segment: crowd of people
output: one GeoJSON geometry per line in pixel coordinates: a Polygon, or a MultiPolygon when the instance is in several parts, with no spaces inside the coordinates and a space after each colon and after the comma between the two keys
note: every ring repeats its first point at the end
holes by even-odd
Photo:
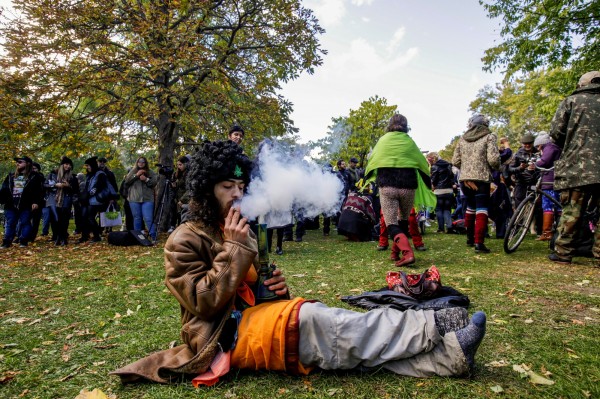
{"type": "MultiPolygon", "coordinates": [[[[225,141],[205,142],[195,154],[179,158],[173,175],[168,177],[169,188],[175,193],[169,205],[175,211],[165,249],[166,286],[180,304],[183,344],[153,354],[113,372],[125,382],[147,380],[164,383],[192,374],[198,383],[210,385],[230,368],[278,370],[303,376],[315,368],[328,369],[384,368],[398,374],[421,377],[466,375],[472,371],[477,350],[485,334],[486,315],[479,311],[470,318],[462,307],[402,311],[385,306],[364,313],[329,307],[320,303],[291,296],[281,269],[275,269],[264,279],[259,279],[260,266],[256,236],[236,205],[246,192],[254,165],[242,149],[244,130],[234,125],[225,141]],[[276,298],[268,301],[256,295],[259,282],[276,298]]],[[[600,71],[583,74],[574,93],[562,102],[553,119],[549,133],[523,134],[520,148],[513,154],[508,138],[497,139],[486,116],[477,114],[469,119],[466,132],[458,140],[451,162],[434,153],[422,154],[411,137],[407,118],[399,113],[392,116],[385,132],[368,156],[364,171],[358,165],[358,159],[340,160],[326,171],[336,174],[342,183],[343,204],[337,215],[324,215],[323,235],[330,234],[332,221],[352,242],[379,238],[378,250],[391,249],[391,257],[400,268],[416,263],[414,249],[426,250],[417,226],[416,209],[435,209],[439,233],[455,232],[457,217],[463,222],[467,243],[478,253],[490,253],[485,244],[490,218],[495,221],[497,238],[506,233],[505,223],[533,184],[540,180],[542,189],[551,197],[559,199],[562,210],[554,251],[549,257],[553,262],[570,263],[576,253],[576,240],[586,210],[600,205],[600,171],[597,154],[600,147],[600,71]]],[[[101,240],[102,230],[95,217],[118,199],[118,193],[126,199],[132,229],[146,228],[151,239],[156,239],[155,203],[158,175],[150,169],[147,158],[141,156],[123,178],[119,191],[114,174],[106,167],[106,159],[85,159],[86,176],[74,175],[72,160],[63,156],[57,169],[43,177],[40,166],[27,156],[15,157],[16,169],[7,175],[0,191],[0,200],[4,205],[7,222],[1,248],[8,248],[16,238],[22,247],[34,240],[45,208],[56,245],[67,245],[71,208],[75,209],[76,228],[81,232],[80,242],[101,240]]],[[[552,201],[541,201],[536,225],[539,240],[549,240],[557,211],[552,201]]],[[[281,254],[283,241],[291,234],[287,226],[277,226],[276,253],[281,254]]],[[[305,225],[316,222],[297,215],[296,241],[301,241],[305,225]]],[[[596,225],[593,256],[600,261],[600,226],[596,225]]]]}

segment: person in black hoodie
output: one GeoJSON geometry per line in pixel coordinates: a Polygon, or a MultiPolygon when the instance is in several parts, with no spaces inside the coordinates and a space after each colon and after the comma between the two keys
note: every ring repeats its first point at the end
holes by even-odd
{"type": "Polygon", "coordinates": [[[97,242],[101,241],[101,228],[96,220],[96,216],[104,209],[105,205],[98,197],[98,194],[104,191],[108,184],[109,184],[105,173],[99,170],[97,161],[97,157],[91,157],[85,161],[84,167],[87,171],[85,187],[83,194],[84,198],[80,199],[82,207],[82,219],[83,217],[82,234],[79,243],[84,243],[90,239],[90,233],[93,234],[92,242],[97,242]]]}
{"type": "Polygon", "coordinates": [[[432,188],[437,200],[436,207],[436,215],[438,224],[438,228],[437,232],[451,232],[452,228],[451,209],[455,203],[454,190],[456,186],[452,169],[452,164],[440,158],[437,152],[431,152],[427,155],[427,159],[431,166],[430,172],[432,188]]]}
{"type": "Polygon", "coordinates": [[[31,216],[33,211],[40,209],[44,202],[43,193],[43,179],[39,174],[32,171],[32,159],[26,156],[15,158],[16,168],[14,172],[7,175],[0,190],[0,202],[4,204],[6,220],[6,226],[2,244],[0,248],[4,249],[10,247],[15,236],[17,223],[21,226],[19,239],[20,247],[26,247],[32,236],[31,216]]]}

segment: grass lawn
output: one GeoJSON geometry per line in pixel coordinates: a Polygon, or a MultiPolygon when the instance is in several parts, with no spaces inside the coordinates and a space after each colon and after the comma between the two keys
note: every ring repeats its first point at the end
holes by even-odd
{"type": "MultiPolygon", "coordinates": [[[[117,377],[108,377],[108,372],[163,348],[179,338],[179,306],[163,285],[162,247],[110,247],[106,242],[57,248],[42,238],[25,250],[14,246],[0,252],[0,398],[75,398],[82,389],[98,389],[117,398],[419,398],[600,398],[600,270],[591,259],[578,258],[572,266],[553,264],[546,260],[547,244],[534,241],[531,235],[513,255],[503,254],[501,240],[487,240],[492,254],[478,255],[465,245],[465,236],[428,233],[424,238],[429,251],[416,253],[418,272],[435,263],[441,271],[442,282],[467,294],[471,300],[471,311],[484,310],[488,316],[487,334],[478,352],[475,376],[471,379],[418,379],[398,376],[383,370],[372,373],[346,372],[316,372],[303,378],[268,372],[232,372],[214,387],[197,389],[187,382],[166,386],[155,384],[122,385],[117,377]],[[551,385],[534,384],[530,377],[512,369],[515,364],[555,383],[551,385]]],[[[385,272],[394,268],[387,252],[375,251],[376,243],[351,243],[339,236],[322,237],[321,231],[309,231],[302,243],[285,242],[283,256],[272,255],[286,276],[293,295],[320,300],[331,306],[347,307],[339,297],[381,288],[385,283],[385,272]]]]}

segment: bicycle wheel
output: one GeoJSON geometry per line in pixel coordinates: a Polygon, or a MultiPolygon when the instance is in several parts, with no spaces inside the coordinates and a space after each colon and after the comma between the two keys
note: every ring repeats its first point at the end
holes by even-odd
{"type": "Polygon", "coordinates": [[[503,245],[505,253],[513,253],[518,248],[528,231],[533,218],[535,203],[535,198],[533,194],[531,194],[521,202],[509,222],[503,245]]]}

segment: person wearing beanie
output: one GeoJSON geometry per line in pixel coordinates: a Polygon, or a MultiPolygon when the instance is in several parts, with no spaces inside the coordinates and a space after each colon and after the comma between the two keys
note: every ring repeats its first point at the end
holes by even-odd
{"type": "MultiPolygon", "coordinates": [[[[237,204],[242,200],[250,181],[252,162],[233,141],[206,142],[192,160],[188,178],[190,197],[190,219],[171,234],[165,245],[165,285],[179,304],[175,310],[181,315],[181,345],[155,353],[110,373],[119,376],[124,383],[147,380],[160,383],[177,383],[185,374],[195,376],[193,384],[213,385],[231,369],[266,370],[302,376],[317,368],[328,370],[377,370],[383,368],[398,374],[418,377],[467,375],[473,368],[476,352],[485,335],[486,317],[483,312],[476,312],[469,321],[467,310],[458,307],[440,310],[400,310],[384,307],[363,312],[331,307],[299,297],[290,299],[290,293],[281,269],[276,268],[260,287],[258,244],[255,236],[237,204]],[[265,290],[274,294],[273,300],[266,301],[256,294],[265,290]],[[210,368],[222,359],[226,367],[210,368]],[[231,329],[227,320],[234,321],[231,329]]],[[[130,332],[139,336],[140,331],[130,332]]]]}
{"type": "Polygon", "coordinates": [[[452,164],[460,169],[459,181],[461,190],[466,198],[465,225],[467,233],[467,246],[474,246],[476,253],[490,253],[489,249],[485,246],[484,241],[488,223],[488,211],[490,204],[490,192],[492,172],[500,169],[500,155],[497,143],[497,137],[489,129],[489,120],[485,115],[477,114],[469,119],[466,132],[462,135],[458,142],[453,155],[452,164]]]}
{"type": "Polygon", "coordinates": [[[513,193],[513,206],[514,210],[525,198],[527,193],[527,188],[537,182],[538,172],[534,169],[529,168],[530,164],[533,164],[538,151],[534,146],[535,135],[527,133],[522,136],[521,141],[522,146],[516,152],[511,163],[508,168],[509,174],[514,177],[515,183],[513,193]]]}
{"type": "Polygon", "coordinates": [[[436,197],[431,191],[431,183],[429,165],[425,157],[412,139],[408,134],[409,128],[406,116],[397,113],[390,118],[387,128],[387,133],[379,139],[372,151],[365,172],[364,186],[368,186],[370,182],[375,182],[379,188],[381,208],[389,236],[393,241],[393,246],[390,257],[399,252],[402,257],[394,264],[399,267],[415,264],[415,256],[408,240],[409,230],[409,219],[412,208],[433,208],[436,203],[436,197]]]}
{"type": "Polygon", "coordinates": [[[105,203],[100,199],[98,194],[104,191],[107,187],[108,181],[105,173],[99,170],[97,159],[95,156],[85,160],[84,165],[86,172],[86,177],[85,188],[83,191],[83,198],[80,199],[82,207],[82,232],[81,237],[78,242],[83,243],[90,240],[90,234],[93,234],[92,242],[97,242],[101,241],[101,228],[96,220],[97,215],[105,209],[105,203]]]}
{"type": "Polygon", "coordinates": [[[239,126],[238,125],[234,125],[229,131],[228,136],[229,140],[230,140],[239,145],[241,145],[241,143],[244,137],[245,133],[243,129],[239,126]]]}
{"type": "Polygon", "coordinates": [[[74,200],[79,193],[79,183],[76,175],[73,171],[73,161],[64,155],[61,160],[57,173],[56,181],[55,185],[56,191],[55,199],[58,219],[55,245],[60,246],[65,246],[68,242],[68,228],[70,220],[72,207],[74,200]]]}
{"type": "MultiPolygon", "coordinates": [[[[555,242],[555,252],[549,256],[550,260],[561,263],[570,263],[578,247],[577,236],[584,228],[582,218],[587,209],[600,206],[600,162],[598,154],[600,153],[600,71],[590,71],[581,76],[575,91],[561,102],[552,120],[550,135],[556,145],[562,149],[561,160],[556,163],[554,173],[554,190],[559,191],[563,210],[558,226],[558,236],[555,242]]],[[[594,241],[592,252],[600,267],[600,221],[595,225],[594,241]]]]}
{"type": "MultiPolygon", "coordinates": [[[[562,150],[553,143],[548,133],[544,132],[540,132],[534,142],[534,146],[538,151],[540,156],[534,165],[530,165],[528,169],[533,169],[536,167],[551,170],[541,170],[541,189],[551,197],[559,201],[559,197],[557,192],[553,190],[554,178],[554,164],[560,158],[562,150]]],[[[540,241],[550,241],[552,237],[552,228],[554,221],[554,216],[557,211],[560,215],[560,209],[555,209],[554,203],[544,196],[542,196],[542,209],[543,215],[542,234],[536,239],[540,241]]]]}
{"type": "Polygon", "coordinates": [[[32,238],[32,226],[31,221],[33,212],[40,210],[44,203],[43,192],[43,177],[32,170],[33,162],[27,155],[14,158],[16,165],[15,170],[7,175],[0,189],[0,204],[4,204],[4,210],[6,222],[2,242],[1,249],[6,249],[11,246],[17,233],[17,224],[20,223],[19,238],[20,247],[26,247],[32,238]]]}

